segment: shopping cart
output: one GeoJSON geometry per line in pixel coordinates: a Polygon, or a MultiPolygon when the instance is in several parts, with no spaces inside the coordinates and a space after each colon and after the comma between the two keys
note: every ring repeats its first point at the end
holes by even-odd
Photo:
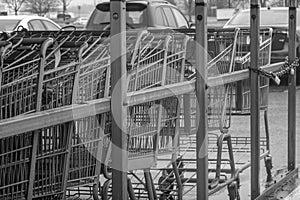
{"type": "MultiPolygon", "coordinates": [[[[160,159],[160,162],[163,162],[164,167],[158,167],[153,178],[155,182],[157,195],[161,198],[182,198],[184,192],[184,188],[190,184],[195,185],[195,178],[196,166],[190,163],[195,163],[194,157],[189,152],[188,158],[186,153],[191,151],[192,147],[183,146],[181,141],[188,139],[192,144],[195,138],[191,139],[197,130],[196,111],[196,107],[197,103],[195,93],[184,95],[183,100],[180,105],[182,111],[181,118],[185,120],[179,123],[185,127],[181,131],[179,149],[179,155],[168,164],[168,160],[160,159]]],[[[215,188],[221,181],[221,173],[224,162],[222,153],[224,149],[223,144],[225,140],[229,149],[229,159],[231,163],[228,173],[231,174],[235,173],[234,158],[231,149],[231,135],[227,133],[230,126],[231,112],[232,84],[225,84],[225,85],[209,87],[207,91],[208,95],[208,121],[209,137],[213,137],[217,139],[211,146],[217,148],[212,157],[217,159],[210,159],[210,167],[209,172],[216,173],[214,177],[210,179],[210,189],[215,188]]],[[[231,72],[233,71],[234,67],[236,44],[236,40],[239,30],[217,30],[215,29],[208,32],[208,74],[209,77],[231,72]]],[[[194,69],[195,59],[195,55],[192,50],[196,44],[191,41],[187,46],[188,55],[184,72],[186,81],[195,79],[196,70],[194,69]]],[[[193,33],[186,33],[193,37],[193,33]]]]}
{"type": "MultiPolygon", "coordinates": [[[[19,45],[12,45],[3,56],[1,84],[1,119],[10,118],[19,115],[39,110],[42,103],[37,101],[38,97],[39,81],[39,73],[43,57],[45,57],[45,54],[40,54],[40,50],[46,51],[40,47],[48,48],[48,44],[51,40],[25,42],[17,43],[19,45]]],[[[33,180],[36,174],[31,172],[31,167],[36,164],[32,162],[32,155],[36,156],[37,146],[33,149],[33,137],[37,143],[37,140],[39,132],[31,132],[1,139],[1,174],[0,193],[1,199],[22,199],[26,198],[29,191],[29,185],[33,185],[33,180]]],[[[56,190],[58,196],[60,191],[56,190]]]]}
{"type": "MultiPolygon", "coordinates": [[[[181,110],[183,105],[181,97],[173,97],[164,100],[157,104],[158,109],[161,113],[159,116],[163,118],[167,115],[167,119],[157,119],[162,122],[159,135],[158,151],[157,154],[160,164],[163,160],[167,161],[162,165],[167,164],[162,168],[154,169],[155,173],[150,168],[151,174],[147,170],[143,172],[136,170],[129,173],[131,189],[137,199],[147,199],[151,196],[160,196],[160,198],[169,198],[172,196],[182,196],[182,186],[188,184],[188,179],[183,176],[183,172],[187,170],[183,165],[182,159],[176,159],[179,147],[175,139],[179,139],[175,133],[179,134],[179,128],[180,114],[177,110],[181,110]],[[172,159],[165,155],[171,155],[172,159]],[[171,154],[170,150],[174,151],[171,154]],[[153,192],[151,195],[149,191],[153,192]],[[172,162],[168,163],[171,160],[172,162]]],[[[192,68],[186,69],[186,52],[182,58],[180,55],[181,50],[188,48],[189,37],[183,45],[178,41],[185,41],[182,39],[178,40],[174,39],[170,38],[169,45],[178,48],[176,53],[172,52],[172,47],[167,48],[170,56],[167,60],[171,61],[167,69],[169,74],[165,78],[169,80],[163,82],[157,81],[158,85],[174,83],[189,79],[193,79],[195,72],[192,68]],[[186,76],[177,79],[177,73],[186,76]],[[168,79],[169,76],[173,78],[168,79]],[[172,80],[172,82],[167,81],[172,80]]],[[[221,44],[228,46],[218,51],[222,56],[217,57],[210,62],[209,71],[209,75],[214,75],[227,72],[233,69],[234,64],[233,60],[234,56],[234,40],[238,33],[234,31],[228,32],[228,41],[221,44]],[[229,38],[231,33],[231,41],[229,38]]],[[[211,97],[211,101],[216,103],[217,93],[220,99],[223,91],[224,94],[220,104],[212,104],[216,109],[222,106],[226,108],[217,113],[211,113],[211,115],[221,115],[226,116],[225,112],[229,112],[230,96],[230,86],[216,89],[211,97]]],[[[142,139],[133,137],[132,144],[148,144],[151,148],[150,151],[145,153],[151,153],[152,145],[154,146],[156,141],[147,137],[142,139]]],[[[138,118],[139,125],[147,121],[151,124],[152,115],[145,114],[145,108],[141,108],[138,113],[140,117],[138,118]]],[[[111,193],[110,186],[111,182],[109,180],[104,183],[103,190],[105,195],[104,199],[108,198],[107,193],[111,193]]],[[[138,154],[132,154],[138,158],[142,157],[146,150],[145,146],[136,146],[141,148],[137,149],[135,145],[133,150],[145,150],[138,154]]],[[[190,124],[195,124],[195,112],[189,111],[189,115],[190,124]]],[[[215,119],[211,118],[211,126],[215,125],[212,121],[214,120],[219,122],[221,118],[215,119]]],[[[221,120],[224,123],[230,121],[228,117],[226,120],[221,120]]],[[[190,96],[189,102],[196,100],[190,96]]],[[[229,125],[222,125],[223,130],[229,125]]],[[[178,37],[182,37],[182,33],[177,35],[178,37]]],[[[195,125],[189,129],[196,129],[195,125]]],[[[152,87],[157,85],[148,84],[152,87]]],[[[192,107],[193,111],[195,111],[195,107],[192,107]]],[[[144,132],[141,129],[139,133],[144,132]]],[[[219,124],[216,129],[220,128],[219,124]]],[[[176,38],[176,33],[172,33],[175,35],[176,38]]],[[[154,107],[149,105],[148,107],[154,107]]]]}
{"type": "MultiPolygon", "coordinates": [[[[208,125],[209,135],[208,139],[209,173],[209,194],[211,195],[227,185],[230,197],[238,195],[238,189],[239,185],[237,175],[248,166],[250,150],[250,137],[236,136],[234,137],[227,133],[230,126],[231,117],[231,113],[236,111],[236,103],[241,103],[240,99],[244,102],[240,105],[249,105],[250,96],[239,96],[239,102],[236,101],[236,91],[237,86],[235,84],[223,85],[224,86],[209,87],[207,91],[208,95],[208,125]],[[233,181],[229,182],[227,180],[237,178],[237,182],[233,181]],[[223,145],[223,141],[227,141],[227,146],[223,145]],[[228,152],[227,156],[221,154],[223,152],[228,152]],[[239,169],[236,165],[242,166],[239,169]]],[[[192,108],[184,111],[184,125],[184,131],[180,138],[180,142],[181,156],[178,157],[176,165],[167,165],[168,167],[160,168],[161,176],[155,176],[158,184],[157,189],[162,197],[173,197],[186,194],[194,189],[196,181],[196,160],[193,159],[196,149],[195,137],[191,135],[197,130],[195,112],[195,105],[197,104],[195,96],[185,95],[183,106],[192,108]],[[179,171],[176,176],[175,170],[179,171]],[[183,189],[181,194],[179,189],[183,189]]],[[[211,32],[208,33],[208,53],[210,56],[208,66],[208,76],[213,76],[237,70],[241,59],[243,64],[241,68],[248,68],[250,56],[249,41],[245,42],[249,35],[249,32],[242,30],[236,30],[235,35],[229,42],[225,41],[226,36],[230,35],[227,29],[227,33],[211,32]],[[219,63],[212,62],[217,58],[221,59],[219,63]],[[216,36],[219,36],[223,42],[219,42],[216,36]],[[229,54],[226,57],[226,48],[229,54]]],[[[261,39],[259,56],[260,56],[259,62],[260,66],[268,65],[270,61],[270,50],[272,30],[261,30],[261,39]]],[[[269,136],[267,131],[266,137],[261,137],[261,158],[265,159],[268,177],[268,180],[271,176],[270,171],[272,165],[269,158],[269,136]]],[[[267,108],[268,80],[263,80],[266,82],[261,82],[261,91],[264,92],[261,99],[261,109],[267,108]]],[[[195,73],[190,67],[186,74],[187,79],[192,79],[195,73]]],[[[244,106],[242,112],[247,112],[249,108],[244,106]]],[[[244,91],[250,88],[244,87],[244,91]]],[[[194,60],[189,60],[189,64],[194,60]]]]}
{"type": "MultiPolygon", "coordinates": [[[[178,128],[177,124],[179,117],[179,99],[175,96],[157,101],[152,101],[141,104],[128,107],[128,131],[129,135],[128,142],[129,163],[128,167],[130,171],[138,169],[147,169],[151,167],[155,164],[157,155],[160,154],[172,153],[177,144],[173,142],[178,128]]],[[[135,44],[127,44],[127,48],[132,52],[131,55],[127,55],[128,60],[128,74],[127,78],[128,82],[128,91],[145,90],[149,88],[172,83],[171,78],[174,82],[179,82],[183,80],[184,62],[186,45],[188,38],[183,34],[168,33],[164,34],[157,34],[150,31],[144,31],[135,36],[129,34],[128,37],[132,38],[136,37],[135,44]],[[178,80],[173,80],[175,76],[178,80]]],[[[100,121],[104,123],[102,126],[105,135],[102,140],[109,143],[103,142],[102,159],[103,164],[102,169],[105,179],[111,180],[111,174],[109,173],[111,144],[110,141],[110,132],[111,117],[109,113],[102,116],[100,121]]],[[[106,75],[106,82],[101,80],[102,86],[94,86],[94,88],[104,88],[104,94],[109,95],[110,84],[107,80],[106,75]]],[[[110,68],[101,66],[104,73],[110,68]]],[[[102,61],[106,58],[101,58],[96,61],[102,61]]],[[[107,195],[107,192],[103,191],[102,195],[107,195]]],[[[94,83],[100,83],[99,80],[94,83]]],[[[97,98],[97,95],[92,96],[97,98]]]]}
{"type": "MultiPolygon", "coordinates": [[[[58,49],[54,44],[54,39],[48,38],[41,38],[26,37],[22,38],[14,37],[11,42],[20,41],[14,44],[4,56],[3,67],[3,71],[1,79],[1,103],[2,119],[23,115],[28,113],[50,109],[72,104],[76,94],[75,90],[81,54],[86,45],[74,46],[70,46],[70,44],[61,44],[58,49]],[[51,56],[57,53],[58,51],[68,58],[68,62],[60,62],[61,60],[52,61],[51,56]]],[[[73,123],[66,123],[22,134],[1,139],[1,174],[0,195],[2,199],[63,199],[65,195],[65,191],[67,176],[70,145],[70,140],[73,129],[73,123]]]]}
{"type": "MultiPolygon", "coordinates": [[[[105,177],[109,179],[111,178],[111,174],[109,173],[111,144],[110,140],[111,128],[111,113],[108,113],[76,121],[76,132],[73,138],[72,143],[71,163],[68,183],[69,197],[88,195],[89,191],[85,194],[82,192],[84,187],[93,187],[91,194],[96,198],[98,198],[98,186],[99,182],[100,168],[105,177]],[[95,134],[90,134],[91,131],[95,134]]],[[[104,98],[110,96],[110,69],[111,57],[109,49],[110,42],[110,38],[102,38],[102,40],[98,40],[91,44],[92,48],[88,48],[88,50],[83,53],[82,64],[80,71],[77,101],[83,103],[89,100],[104,98]]],[[[137,50],[140,39],[149,33],[144,31],[142,32],[131,32],[127,33],[127,51],[130,53],[127,55],[128,61],[128,65],[127,69],[130,70],[134,64],[135,55],[133,54],[139,50],[137,50]]]]}
{"type": "MultiPolygon", "coordinates": [[[[77,102],[82,103],[83,99],[88,100],[99,98],[104,98],[98,93],[94,91],[95,97],[90,97],[88,93],[81,88],[85,87],[88,88],[94,85],[83,85],[90,76],[97,77],[99,72],[89,70],[92,68],[102,68],[106,66],[100,61],[101,57],[105,57],[109,62],[109,56],[99,54],[100,51],[105,52],[103,49],[105,42],[103,37],[103,32],[84,32],[64,31],[54,32],[49,31],[47,32],[32,32],[18,33],[17,37],[24,37],[34,39],[42,38],[52,36],[55,42],[47,52],[44,63],[44,82],[42,101],[43,100],[42,110],[49,109],[59,106],[77,102]],[[92,62],[99,62],[95,67],[92,62]],[[76,90],[71,91],[70,85],[76,90]]],[[[65,155],[63,163],[65,168],[63,174],[64,185],[60,185],[61,191],[67,191],[67,197],[71,198],[80,196],[93,194],[95,198],[98,198],[98,189],[100,170],[100,160],[97,156],[102,155],[98,151],[102,149],[101,144],[102,139],[99,123],[103,125],[103,122],[100,122],[102,116],[95,116],[71,122],[63,129],[71,134],[64,146],[71,152],[65,155]],[[85,192],[86,188],[91,191],[85,192]]],[[[53,173],[46,170],[38,174],[52,175],[53,173]]],[[[40,142],[46,141],[51,143],[51,139],[46,140],[45,136],[40,142]]],[[[105,77],[102,77],[105,82],[105,77]]]]}
{"type": "MultiPolygon", "coordinates": [[[[234,92],[233,113],[236,114],[249,114],[250,110],[250,83],[248,78],[247,80],[237,81],[234,92]]],[[[242,29],[239,34],[237,43],[235,71],[250,68],[250,30],[242,29]]],[[[262,67],[270,64],[271,56],[272,31],[272,29],[261,29],[259,37],[260,41],[259,52],[259,58],[258,62],[260,67],[262,67]]],[[[269,83],[269,79],[264,77],[260,77],[260,110],[267,110],[268,102],[269,83]]]]}

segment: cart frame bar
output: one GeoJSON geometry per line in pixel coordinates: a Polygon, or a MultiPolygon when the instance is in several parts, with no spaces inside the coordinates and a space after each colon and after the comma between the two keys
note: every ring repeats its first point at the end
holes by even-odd
{"type": "MultiPolygon", "coordinates": [[[[250,99],[251,107],[250,111],[251,115],[250,120],[251,127],[250,125],[251,141],[251,199],[254,199],[259,196],[260,192],[259,176],[260,172],[260,157],[259,159],[260,151],[260,107],[259,102],[260,96],[260,92],[259,88],[260,84],[259,78],[259,74],[254,71],[255,70],[250,70],[250,81],[251,101],[250,99]]],[[[251,0],[250,21],[250,55],[251,60],[250,65],[250,69],[258,69],[259,65],[259,38],[260,16],[260,6],[258,0],[251,0]]]]}
{"type": "MultiPolygon", "coordinates": [[[[80,104],[76,104],[30,114],[25,115],[4,120],[0,120],[0,139],[3,138],[51,126],[58,124],[67,122],[102,113],[109,112],[111,106],[110,102],[111,98],[109,97],[93,100],[80,104]]],[[[185,82],[153,88],[143,91],[138,91],[127,94],[128,100],[128,106],[138,105],[146,101],[153,101],[170,97],[176,95],[180,95],[193,92],[195,89],[195,81],[185,81],[185,82]]],[[[212,86],[221,85],[249,78],[249,69],[238,71],[221,75],[214,77],[209,77],[207,83],[208,87],[212,86]]],[[[261,68],[268,71],[275,71],[280,69],[283,63],[284,62],[269,65],[261,68]]]]}
{"type": "Polygon", "coordinates": [[[207,116],[207,92],[206,88],[207,78],[207,18],[207,4],[205,0],[196,0],[195,3],[196,30],[196,39],[195,37],[196,45],[196,84],[195,86],[197,103],[196,112],[196,122],[198,125],[196,136],[196,144],[197,178],[197,199],[208,200],[208,155],[207,116]]]}
{"type": "MultiPolygon", "coordinates": [[[[296,151],[296,73],[294,73],[294,75],[289,74],[288,83],[288,170],[291,171],[295,169],[296,151]]],[[[297,5],[295,0],[290,0],[289,3],[289,42],[288,57],[289,61],[293,61],[295,59],[296,55],[296,26],[297,20],[296,22],[297,17],[296,16],[297,14],[296,9],[297,5]]]]}
{"type": "Polygon", "coordinates": [[[112,96],[111,100],[112,120],[112,186],[112,199],[114,200],[127,199],[128,196],[127,191],[128,152],[127,151],[127,108],[125,103],[126,101],[126,91],[127,93],[126,81],[126,19],[125,15],[126,11],[126,5],[125,1],[120,0],[111,1],[110,8],[110,19],[111,41],[110,45],[111,49],[111,70],[112,96]]]}

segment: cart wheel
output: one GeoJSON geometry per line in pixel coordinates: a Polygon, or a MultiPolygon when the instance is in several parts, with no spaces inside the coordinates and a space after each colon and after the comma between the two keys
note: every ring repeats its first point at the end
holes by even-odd
{"type": "Polygon", "coordinates": [[[239,190],[238,189],[238,185],[236,181],[235,181],[231,183],[230,183],[227,188],[228,189],[229,199],[232,200],[240,200],[239,190]]]}
{"type": "Polygon", "coordinates": [[[101,191],[101,185],[100,180],[98,184],[94,184],[93,187],[93,199],[96,200],[100,200],[101,194],[100,189],[101,191]]]}
{"type": "Polygon", "coordinates": [[[112,173],[110,167],[108,167],[108,166],[103,164],[101,168],[103,174],[106,179],[111,180],[112,178],[112,173]]]}
{"type": "Polygon", "coordinates": [[[164,193],[160,195],[159,200],[174,200],[173,196],[169,194],[165,193],[164,193]]]}
{"type": "Polygon", "coordinates": [[[267,178],[266,181],[269,182],[273,181],[273,179],[271,169],[273,168],[272,163],[272,159],[271,155],[268,155],[265,159],[265,165],[267,174],[267,178]]]}
{"type": "Polygon", "coordinates": [[[108,194],[110,186],[112,181],[111,180],[107,180],[103,185],[101,192],[101,194],[102,200],[108,200],[109,195],[108,194]]]}
{"type": "Polygon", "coordinates": [[[103,192],[102,193],[102,188],[100,180],[98,184],[98,190],[100,198],[101,197],[103,192]]]}

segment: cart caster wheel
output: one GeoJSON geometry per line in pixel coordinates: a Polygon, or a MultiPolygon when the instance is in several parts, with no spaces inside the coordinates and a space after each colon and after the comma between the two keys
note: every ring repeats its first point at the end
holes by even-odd
{"type": "Polygon", "coordinates": [[[101,198],[103,191],[102,193],[102,189],[101,182],[99,180],[98,187],[98,193],[101,198]]]}
{"type": "Polygon", "coordinates": [[[267,177],[266,182],[270,182],[273,181],[272,173],[271,170],[273,167],[272,163],[272,159],[271,155],[268,155],[265,159],[265,164],[267,175],[267,177]]]}
{"type": "Polygon", "coordinates": [[[174,200],[173,196],[169,194],[164,193],[160,195],[159,200],[174,200]]]}
{"type": "Polygon", "coordinates": [[[93,187],[93,199],[96,200],[100,200],[101,198],[100,199],[101,195],[101,188],[102,190],[100,180],[98,184],[94,184],[93,187]]]}
{"type": "Polygon", "coordinates": [[[101,196],[102,200],[107,200],[109,199],[109,195],[108,194],[110,186],[112,182],[111,180],[107,180],[103,185],[101,192],[101,196]]]}
{"type": "Polygon", "coordinates": [[[106,165],[102,164],[101,168],[103,176],[107,179],[110,180],[112,179],[112,175],[111,168],[106,165]]]}
{"type": "Polygon", "coordinates": [[[239,190],[238,189],[238,183],[235,181],[233,182],[227,186],[229,197],[230,200],[240,200],[239,190]]]}

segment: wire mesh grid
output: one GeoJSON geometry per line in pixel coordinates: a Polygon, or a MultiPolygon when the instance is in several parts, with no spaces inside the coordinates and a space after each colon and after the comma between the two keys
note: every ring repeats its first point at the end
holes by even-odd
{"type": "MultiPolygon", "coordinates": [[[[76,129],[75,136],[72,139],[71,163],[67,189],[71,192],[69,196],[77,196],[84,195],[76,190],[76,186],[82,188],[83,186],[98,187],[101,164],[105,168],[101,171],[107,171],[106,167],[110,165],[110,152],[111,144],[110,140],[111,128],[111,113],[106,113],[93,118],[88,118],[76,121],[76,129]],[[95,134],[90,134],[91,132],[95,134]]],[[[77,99],[78,102],[84,102],[89,100],[98,99],[110,96],[110,71],[111,57],[109,48],[110,42],[110,38],[103,38],[100,40],[96,40],[92,43],[91,41],[87,50],[83,52],[83,58],[79,76],[79,87],[77,99]]],[[[133,52],[139,33],[134,32],[132,33],[128,33],[126,39],[128,52],[133,52]]],[[[97,196],[97,189],[85,195],[92,195],[97,196]]],[[[129,54],[127,59],[130,59],[131,54],[129,54]]]]}
{"type": "MultiPolygon", "coordinates": [[[[227,133],[230,123],[233,104],[232,103],[233,94],[232,90],[236,88],[230,84],[226,84],[222,86],[212,87],[208,87],[207,91],[208,95],[208,128],[209,132],[208,136],[209,184],[210,193],[215,192],[215,188],[220,184],[224,183],[229,177],[233,177],[238,165],[246,165],[250,159],[250,137],[233,137],[227,133]],[[220,130],[221,134],[212,130],[220,130]]],[[[188,126],[192,129],[184,129],[185,133],[180,136],[180,144],[179,159],[182,166],[176,163],[181,178],[180,182],[183,186],[183,195],[185,195],[195,188],[196,176],[196,161],[193,156],[196,154],[196,139],[194,134],[197,127],[195,112],[197,102],[194,94],[185,95],[182,107],[186,106],[192,109],[187,112],[184,116],[180,116],[185,120],[188,116],[189,123],[180,123],[188,126]]],[[[245,32],[238,30],[232,38],[231,42],[220,42],[218,47],[214,39],[219,34],[213,33],[211,38],[208,33],[208,47],[210,56],[208,66],[208,76],[214,76],[236,70],[236,63],[240,58],[244,58],[245,62],[249,62],[249,49],[240,45],[240,37],[245,37],[245,32]]],[[[168,170],[164,169],[158,169],[162,179],[158,181],[159,185],[164,185],[169,188],[162,190],[159,186],[157,189],[161,195],[166,195],[166,198],[176,198],[179,194],[178,190],[179,184],[175,177],[175,168],[170,166],[168,170]],[[164,176],[163,172],[167,172],[164,176]]],[[[261,44],[259,65],[262,66],[269,64],[270,60],[270,54],[271,30],[266,30],[261,32],[261,44]]],[[[261,138],[261,155],[269,151],[268,147],[269,141],[267,138],[261,138]]],[[[188,79],[192,79],[195,75],[194,70],[187,69],[185,74],[188,79]]],[[[268,86],[268,82],[262,82],[263,86],[261,90],[266,90],[268,86]]],[[[266,98],[267,92],[265,91],[261,98],[266,98]]],[[[222,34],[218,36],[223,39],[222,34]]],[[[267,105],[266,99],[263,99],[266,104],[267,105]]],[[[264,79],[261,81],[269,81],[264,79]]]]}
{"type": "MultiPolygon", "coordinates": [[[[33,155],[33,148],[37,143],[24,144],[21,148],[28,149],[28,161],[22,160],[19,166],[21,170],[35,163],[33,183],[33,198],[64,198],[64,187],[72,188],[85,185],[94,186],[98,183],[99,166],[100,162],[96,158],[102,157],[102,160],[108,160],[109,154],[111,127],[111,114],[107,113],[61,125],[50,127],[27,134],[41,145],[33,155]],[[32,162],[32,156],[36,156],[36,161],[32,162]]],[[[54,45],[49,48],[45,59],[41,94],[42,104],[41,109],[46,110],[74,103],[74,95],[80,102],[89,100],[107,97],[110,89],[109,66],[110,61],[109,40],[97,40],[92,36],[77,35],[72,32],[68,34],[55,35],[54,45]],[[79,85],[78,96],[73,88],[79,85]],[[83,48],[85,42],[89,45],[79,52],[79,47],[83,48]]],[[[183,80],[185,54],[188,38],[182,34],[165,34],[157,35],[151,31],[138,35],[130,35],[127,41],[127,47],[130,52],[127,56],[129,73],[128,80],[130,86],[133,81],[135,86],[128,87],[128,91],[132,91],[179,82],[183,80]]],[[[178,126],[180,98],[175,96],[169,98],[133,106],[128,108],[129,154],[129,158],[139,158],[149,155],[162,154],[172,152],[176,146],[174,140],[178,126]]],[[[222,73],[227,73],[230,69],[226,69],[226,63],[231,63],[229,57],[212,60],[209,74],[222,73]]],[[[231,91],[226,87],[219,90],[215,89],[211,95],[212,102],[216,99],[225,98],[223,104],[215,106],[224,116],[227,111],[219,108],[227,104],[227,98],[221,95],[226,91],[231,91]]],[[[24,189],[18,193],[26,199],[26,189],[31,180],[29,171],[27,177],[17,183],[18,187],[24,189]]],[[[4,198],[11,194],[12,187],[3,192],[4,198]]],[[[230,54],[227,48],[223,48],[219,53],[230,54]]],[[[40,39],[46,35],[38,35],[40,39]]]]}
{"type": "MultiPolygon", "coordinates": [[[[238,81],[235,85],[233,92],[234,93],[233,104],[233,113],[238,114],[246,114],[250,112],[250,83],[249,79],[246,80],[238,81]]],[[[247,69],[250,65],[250,30],[241,30],[238,37],[237,45],[236,58],[235,71],[243,69],[247,69]]],[[[258,62],[260,68],[269,64],[270,64],[271,58],[272,31],[272,29],[261,29],[259,36],[260,45],[259,50],[259,57],[258,62]]],[[[268,103],[269,79],[265,77],[259,77],[260,83],[260,109],[263,110],[267,109],[268,103]]]]}
{"type": "Polygon", "coordinates": [[[35,199],[48,199],[63,198],[64,192],[64,179],[66,171],[67,158],[69,143],[70,132],[68,124],[61,124],[56,126],[48,127],[36,132],[33,134],[38,134],[38,146],[36,154],[35,172],[34,172],[33,197],[35,199]]]}
{"type": "Polygon", "coordinates": [[[80,186],[90,184],[96,184],[100,173],[97,169],[101,160],[99,157],[100,143],[102,139],[103,129],[100,125],[100,116],[93,116],[85,118],[75,121],[75,133],[72,138],[72,147],[71,152],[69,174],[68,183],[68,187],[76,186],[80,186]]]}
{"type": "MultiPolygon", "coordinates": [[[[185,134],[181,134],[179,139],[180,143],[178,148],[180,156],[176,161],[178,173],[176,176],[174,165],[169,164],[162,168],[158,168],[159,173],[155,175],[157,183],[157,194],[162,198],[175,198],[182,193],[186,194],[190,189],[195,187],[196,177],[196,163],[194,157],[196,149],[194,145],[196,140],[193,137],[197,129],[198,124],[196,120],[196,111],[197,101],[194,93],[184,95],[183,100],[180,104],[182,114],[180,117],[181,123],[184,127],[185,134]],[[190,139],[186,146],[181,143],[185,137],[190,139]],[[182,191],[180,184],[184,186],[182,191]],[[177,182],[180,178],[180,183],[177,182]]],[[[222,172],[224,164],[229,166],[229,173],[234,173],[234,159],[230,152],[228,156],[221,155],[225,151],[222,144],[227,141],[229,149],[231,145],[230,140],[231,136],[227,132],[230,126],[231,116],[231,112],[232,84],[225,84],[220,86],[208,86],[207,90],[208,98],[208,104],[207,108],[208,118],[207,122],[209,134],[208,138],[215,137],[218,142],[212,142],[208,144],[210,149],[214,149],[213,156],[210,151],[210,175],[210,187],[214,187],[222,181],[222,172]]],[[[208,34],[208,76],[211,77],[226,73],[232,72],[234,67],[236,44],[237,35],[239,30],[211,30],[208,34]]],[[[195,55],[188,55],[188,62],[186,62],[186,67],[184,71],[186,80],[190,80],[195,78],[196,72],[192,67],[195,62],[195,55]]],[[[189,41],[187,48],[188,52],[194,46],[193,41],[189,41]]]]}
{"type": "Polygon", "coordinates": [[[30,112],[35,111],[37,105],[36,101],[37,97],[38,85],[38,77],[41,65],[41,57],[39,54],[39,50],[42,44],[34,43],[30,45],[26,45],[20,44],[19,48],[15,50],[4,51],[2,56],[3,58],[2,64],[1,85],[0,101],[1,107],[0,114],[0,119],[4,119],[16,116],[22,114],[30,112]]]}
{"type": "Polygon", "coordinates": [[[77,63],[75,64],[68,65],[60,67],[59,67],[55,69],[46,71],[44,74],[43,86],[42,99],[42,110],[46,110],[54,108],[72,104],[74,92],[74,90],[78,89],[73,87],[78,85],[75,83],[76,77],[78,74],[78,65],[77,63]]]}
{"type": "Polygon", "coordinates": [[[176,148],[173,141],[176,133],[176,121],[178,118],[178,101],[177,97],[172,97],[154,102],[150,102],[140,105],[129,107],[128,130],[130,136],[129,141],[129,158],[140,157],[150,155],[156,155],[156,150],[160,154],[169,153],[176,148]]]}
{"type": "Polygon", "coordinates": [[[28,181],[30,165],[30,159],[32,144],[32,133],[25,133],[18,135],[5,138],[0,140],[0,181],[0,195],[1,199],[22,199],[27,192],[28,186],[28,181]]]}
{"type": "Polygon", "coordinates": [[[128,73],[129,78],[128,82],[128,90],[129,92],[143,89],[159,85],[161,82],[162,76],[161,76],[164,63],[167,39],[167,35],[152,34],[148,33],[147,35],[140,40],[139,47],[135,50],[139,52],[133,55],[134,63],[131,70],[128,73]]]}
{"type": "MultiPolygon", "coordinates": [[[[233,30],[213,30],[210,32],[208,32],[208,49],[209,59],[207,67],[207,71],[208,77],[216,76],[225,73],[232,72],[234,67],[236,46],[236,41],[239,30],[233,30]]],[[[207,108],[208,116],[208,130],[220,130],[220,132],[226,132],[230,125],[231,114],[232,90],[232,84],[225,84],[216,86],[208,87],[207,91],[208,99],[208,110],[207,108]]],[[[195,93],[191,93],[184,96],[182,107],[183,112],[190,113],[184,115],[182,119],[185,121],[180,123],[185,125],[186,134],[194,134],[198,127],[196,120],[196,105],[198,104],[196,98],[195,93]],[[184,107],[190,107],[186,111],[184,107]]],[[[195,69],[191,70],[188,64],[187,66],[189,73],[185,73],[187,79],[190,80],[195,78],[196,73],[195,69]]],[[[188,61],[193,63],[195,58],[189,57],[193,58],[188,61]]]]}
{"type": "Polygon", "coordinates": [[[109,41],[108,39],[100,44],[99,44],[87,53],[86,54],[82,65],[80,69],[79,78],[79,85],[77,101],[81,102],[89,100],[103,98],[105,94],[104,95],[105,88],[110,87],[106,84],[110,83],[109,79],[110,75],[110,69],[109,70],[110,64],[109,41]]]}
{"type": "MultiPolygon", "coordinates": [[[[3,71],[1,79],[1,94],[2,110],[1,119],[8,118],[31,112],[50,109],[72,104],[74,99],[76,85],[76,77],[78,73],[79,59],[82,46],[74,46],[72,51],[72,47],[60,45],[60,49],[55,46],[51,47],[53,40],[40,38],[24,38],[22,39],[16,39],[17,43],[4,55],[3,66],[3,71]],[[54,62],[50,54],[54,55],[59,51],[61,52],[59,59],[54,62]],[[69,53],[68,60],[61,62],[61,58],[69,53]]],[[[1,199],[25,199],[29,198],[40,199],[62,199],[65,193],[64,189],[66,184],[66,173],[68,164],[69,148],[69,142],[72,131],[72,123],[68,123],[6,138],[1,138],[1,144],[15,139],[15,143],[9,142],[2,150],[0,158],[1,162],[1,166],[0,170],[1,174],[10,174],[16,178],[1,179],[0,189],[0,195],[1,199]],[[11,166],[4,168],[8,154],[9,155],[11,166]]]]}
{"type": "MultiPolygon", "coordinates": [[[[138,33],[134,32],[127,35],[127,49],[130,55],[127,55],[128,71],[128,91],[143,89],[158,85],[163,85],[161,81],[167,79],[162,77],[161,73],[163,64],[168,62],[167,68],[178,71],[176,76],[179,76],[180,70],[183,71],[183,67],[187,37],[183,34],[177,35],[157,34],[146,31],[138,33]],[[141,86],[132,87],[136,84],[141,86]],[[137,72],[138,77],[134,77],[137,72]]],[[[144,104],[131,107],[129,109],[128,129],[130,137],[129,142],[129,157],[132,158],[148,154],[154,155],[158,148],[155,138],[159,131],[159,127],[163,127],[162,135],[170,135],[167,142],[167,136],[162,137],[161,144],[161,149],[171,148],[170,137],[174,136],[175,124],[171,125],[171,120],[163,119],[164,117],[172,118],[173,121],[176,121],[176,116],[171,116],[171,112],[176,112],[177,107],[169,107],[168,110],[175,109],[166,114],[162,114],[163,117],[158,118],[159,113],[167,108],[159,108],[164,101],[158,102],[149,102],[144,104]],[[158,124],[157,120],[162,118],[162,125],[158,124]]],[[[79,81],[79,98],[87,100],[104,97],[109,95],[110,85],[109,71],[110,63],[109,39],[99,45],[95,52],[102,52],[96,54],[103,56],[97,57],[90,56],[93,60],[89,60],[82,65],[79,81]]],[[[170,105],[176,105],[173,100],[169,100],[170,105]]],[[[110,144],[102,144],[109,149],[110,144]]],[[[102,149],[103,152],[110,152],[106,149],[102,149]]],[[[170,76],[174,74],[170,72],[170,76]]],[[[161,106],[167,107],[165,104],[161,106]]],[[[110,142],[108,139],[106,142],[110,142]]]]}

